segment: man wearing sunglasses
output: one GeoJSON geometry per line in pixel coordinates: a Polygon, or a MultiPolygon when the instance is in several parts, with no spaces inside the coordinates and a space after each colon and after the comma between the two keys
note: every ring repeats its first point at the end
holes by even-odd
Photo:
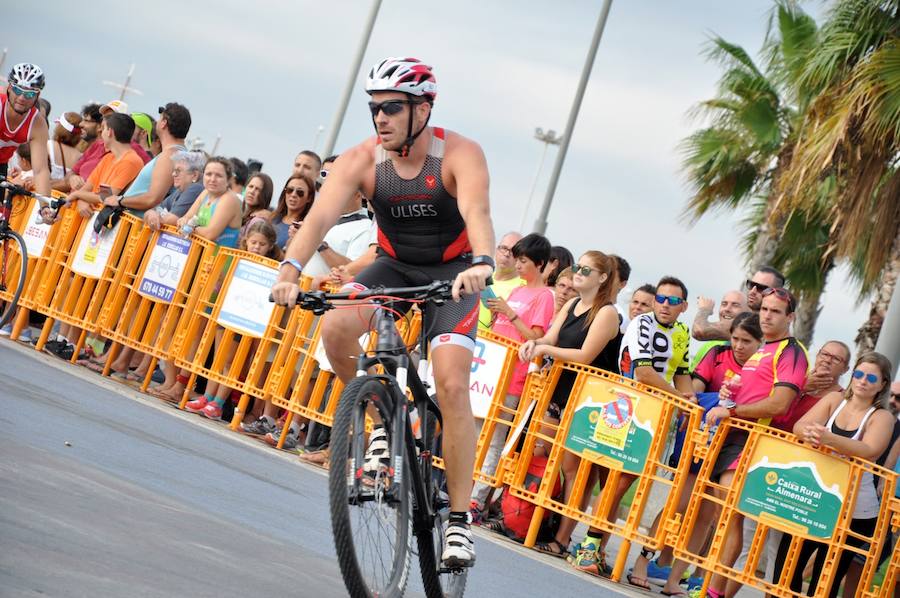
{"type": "Polygon", "coordinates": [[[750,310],[755,313],[759,313],[763,294],[767,289],[779,287],[784,287],[786,280],[783,274],[774,268],[767,266],[762,266],[751,278],[745,281],[745,287],[747,290],[747,303],[750,310]]]}
{"type": "Polygon", "coordinates": [[[4,117],[0,120],[0,175],[7,176],[9,162],[19,145],[29,143],[33,173],[34,189],[40,194],[49,195],[51,190],[48,154],[48,125],[45,119],[39,117],[38,101],[45,82],[44,74],[37,65],[26,63],[14,65],[8,76],[8,83],[5,94],[0,96],[0,109],[4,117]]]}
{"type": "MultiPolygon", "coordinates": [[[[706,425],[713,426],[725,417],[736,417],[783,429],[792,406],[804,389],[807,377],[808,361],[805,347],[789,333],[796,307],[796,299],[789,291],[781,287],[773,287],[762,290],[759,312],[760,323],[764,336],[764,345],[746,361],[741,372],[741,387],[735,396],[731,396],[727,387],[719,393],[725,403],[710,410],[706,416],[706,425]]],[[[723,563],[732,567],[743,553],[748,551],[755,527],[748,523],[746,527],[742,517],[736,517],[731,520],[723,553],[723,563]]],[[[713,475],[723,487],[730,487],[733,482],[737,460],[743,449],[745,438],[734,436],[726,439],[713,468],[713,475]]],[[[741,586],[716,575],[709,585],[713,590],[728,597],[734,596],[741,586]]],[[[767,550],[774,557],[777,542],[767,540],[767,550]]]]}
{"type": "MultiPolygon", "coordinates": [[[[367,75],[366,90],[371,97],[369,108],[377,135],[343,153],[332,166],[321,194],[288,247],[272,292],[276,303],[294,306],[298,294],[297,277],[354,194],[361,191],[375,213],[378,226],[378,255],[375,262],[357,275],[353,288],[389,287],[427,284],[434,280],[454,279],[453,301],[425,307],[430,354],[443,416],[445,458],[451,509],[442,561],[450,567],[472,566],[476,558],[467,521],[475,452],[475,427],[469,399],[469,379],[477,325],[478,297],[494,270],[494,241],[488,194],[489,180],[485,157],[478,144],[453,132],[428,125],[436,92],[436,82],[430,67],[415,58],[388,58],[375,65],[367,75]]],[[[332,310],[323,317],[322,336],[334,372],[347,383],[356,375],[356,355],[362,352],[357,339],[368,330],[372,307],[362,306],[357,310],[332,310]]]]}

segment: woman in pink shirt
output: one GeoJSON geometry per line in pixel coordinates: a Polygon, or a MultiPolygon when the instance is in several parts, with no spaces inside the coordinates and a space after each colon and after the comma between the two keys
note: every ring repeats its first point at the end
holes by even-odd
{"type": "MultiPolygon", "coordinates": [[[[512,248],[516,271],[525,284],[514,289],[506,300],[500,298],[486,299],[485,303],[492,313],[491,331],[519,342],[540,338],[550,326],[555,310],[555,298],[552,290],[544,284],[541,271],[550,258],[551,245],[548,239],[539,234],[529,234],[518,241],[512,248]]],[[[528,362],[517,361],[504,403],[509,412],[502,414],[503,420],[512,421],[511,412],[515,410],[522,392],[528,368],[528,362]]],[[[490,448],[480,469],[491,474],[496,469],[505,439],[504,426],[497,426],[491,439],[490,448]]],[[[486,484],[478,483],[473,490],[470,508],[474,522],[478,523],[481,518],[490,489],[486,484]]]]}

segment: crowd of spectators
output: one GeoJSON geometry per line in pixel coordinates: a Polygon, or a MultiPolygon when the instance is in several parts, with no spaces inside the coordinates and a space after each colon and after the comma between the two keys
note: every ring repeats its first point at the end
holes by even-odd
{"type": "MultiPolygon", "coordinates": [[[[790,433],[815,446],[821,445],[893,468],[900,450],[900,383],[891,384],[892,365],[879,353],[867,353],[852,359],[850,348],[838,338],[825,343],[811,362],[803,345],[790,334],[797,304],[786,278],[774,268],[762,267],[746,281],[743,289],[723,292],[715,321],[713,298],[697,297],[697,314],[690,326],[681,320],[690,300],[686,283],[663,272],[657,282],[637,285],[619,309],[619,294],[628,286],[631,269],[625,258],[591,249],[578,257],[541,235],[510,232],[498,237],[493,281],[480,306],[479,327],[515,341],[520,356],[503,403],[510,414],[517,408],[531,360],[561,360],[594,366],[693,401],[705,393],[715,393],[715,400],[705,405],[707,426],[726,418],[743,418],[790,433]],[[691,354],[691,337],[702,344],[691,354]],[[849,383],[840,381],[850,371],[849,383]]],[[[123,101],[63,112],[52,122],[48,149],[52,188],[66,194],[67,205],[86,219],[102,208],[130,212],[155,231],[165,224],[225,246],[277,260],[302,224],[336,156],[323,159],[306,149],[294,158],[291,174],[278,190],[268,174],[250,171],[243,161],[186,149],[185,142],[192,122],[188,108],[172,101],[153,113],[131,112],[123,101]]],[[[306,268],[315,286],[346,283],[374,258],[378,231],[361,194],[355,195],[306,268]]],[[[541,552],[569,559],[577,569],[599,575],[609,575],[606,554],[608,535],[591,527],[581,541],[573,544],[574,520],[563,519],[550,540],[536,545],[541,552]]],[[[679,594],[686,566],[667,554],[642,550],[627,579],[642,589],[658,582],[669,596],[679,594]]],[[[233,395],[225,385],[208,384],[203,392],[192,392],[186,410],[219,420],[233,395]]],[[[280,410],[262,402],[244,419],[243,432],[271,439],[281,436],[280,410]]],[[[731,521],[724,556],[728,566],[747,558],[753,527],[738,516],[731,521]]],[[[188,383],[187,374],[164,362],[150,393],[169,400],[180,400],[188,383]]],[[[870,482],[854,513],[852,529],[871,536],[881,492],[870,482]]],[[[575,374],[568,372],[559,378],[547,413],[534,415],[549,425],[559,424],[568,405],[575,374]]],[[[741,437],[727,438],[713,471],[724,488],[734,483],[736,461],[743,448],[741,437]]],[[[128,382],[143,377],[152,360],[123,348],[111,364],[111,371],[128,382]]],[[[477,484],[472,492],[473,520],[501,530],[488,486],[477,484]]],[[[79,330],[61,325],[44,349],[64,359],[72,359],[79,330]]],[[[28,144],[20,145],[9,176],[28,187],[32,169],[28,144]]],[[[804,542],[797,571],[810,562],[814,587],[825,551],[813,542],[804,542]]],[[[562,464],[562,493],[568,498],[579,466],[579,455],[566,451],[562,464]]],[[[853,595],[860,565],[849,556],[838,563],[839,578],[846,578],[844,595],[853,595]]],[[[690,545],[702,549],[716,520],[715,509],[705,509],[690,545]]],[[[774,579],[790,538],[769,538],[769,579],[774,579]]],[[[499,427],[492,436],[484,469],[491,473],[507,440],[499,427]]],[[[739,585],[714,575],[709,596],[733,596],[739,585]]],[[[105,351],[88,348],[78,362],[100,371],[105,365],[105,351]]],[[[294,421],[283,447],[290,450],[304,445],[305,427],[294,421]]],[[[615,508],[631,487],[635,476],[622,474],[613,490],[615,508]]],[[[593,465],[588,485],[606,484],[608,470],[593,465]]],[[[546,454],[547,447],[538,442],[534,454],[546,454]]],[[[585,492],[582,509],[590,502],[591,493],[585,492]]],[[[790,580],[799,589],[803,575],[790,580]]],[[[690,497],[691,477],[682,504],[690,497]]]]}

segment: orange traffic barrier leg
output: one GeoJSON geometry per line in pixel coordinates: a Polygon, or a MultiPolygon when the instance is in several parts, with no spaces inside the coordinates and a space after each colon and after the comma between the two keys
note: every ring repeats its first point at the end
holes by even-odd
{"type": "Polygon", "coordinates": [[[17,340],[22,331],[28,326],[29,316],[29,310],[21,307],[19,307],[15,317],[12,331],[10,337],[13,340],[17,340]]]}
{"type": "Polygon", "coordinates": [[[188,382],[185,386],[183,392],[182,398],[179,404],[179,409],[183,410],[188,402],[189,402],[191,389],[193,389],[195,385],[197,376],[195,373],[191,373],[188,382]]]}
{"type": "Polygon", "coordinates": [[[114,342],[112,344],[107,352],[107,356],[104,365],[103,370],[101,375],[107,377],[110,375],[113,361],[114,362],[122,347],[121,343],[114,342]]]}
{"type": "Polygon", "coordinates": [[[534,511],[529,526],[524,543],[524,547],[533,548],[536,542],[540,527],[544,517],[545,507],[535,506],[534,511]]]}
{"type": "Polygon", "coordinates": [[[42,329],[35,347],[36,351],[42,351],[49,338],[54,322],[53,318],[47,318],[42,329]]]}
{"type": "Polygon", "coordinates": [[[234,412],[234,416],[229,426],[232,431],[238,431],[240,425],[244,417],[250,397],[247,393],[243,393],[240,398],[239,402],[234,412]]]}
{"type": "Polygon", "coordinates": [[[294,416],[293,412],[288,411],[281,432],[277,446],[278,449],[282,449],[288,433],[291,424],[294,416]]]}

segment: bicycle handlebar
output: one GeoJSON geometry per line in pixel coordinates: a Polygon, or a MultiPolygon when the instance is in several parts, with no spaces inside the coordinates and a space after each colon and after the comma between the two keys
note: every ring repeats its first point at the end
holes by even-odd
{"type": "MultiPolygon", "coordinates": [[[[326,311],[335,308],[334,301],[351,300],[364,300],[373,298],[392,297],[422,301],[431,301],[439,304],[451,298],[453,281],[447,280],[435,281],[428,285],[392,288],[377,287],[360,291],[348,291],[333,293],[327,293],[323,291],[301,291],[297,299],[297,307],[311,311],[318,316],[326,311]]],[[[268,298],[272,301],[272,295],[268,298]]]]}
{"type": "Polygon", "coordinates": [[[38,194],[28,190],[23,187],[11,183],[4,177],[0,175],[0,188],[10,191],[14,195],[18,195],[35,198],[45,207],[49,207],[55,211],[57,211],[67,203],[63,200],[60,200],[38,194]]]}

